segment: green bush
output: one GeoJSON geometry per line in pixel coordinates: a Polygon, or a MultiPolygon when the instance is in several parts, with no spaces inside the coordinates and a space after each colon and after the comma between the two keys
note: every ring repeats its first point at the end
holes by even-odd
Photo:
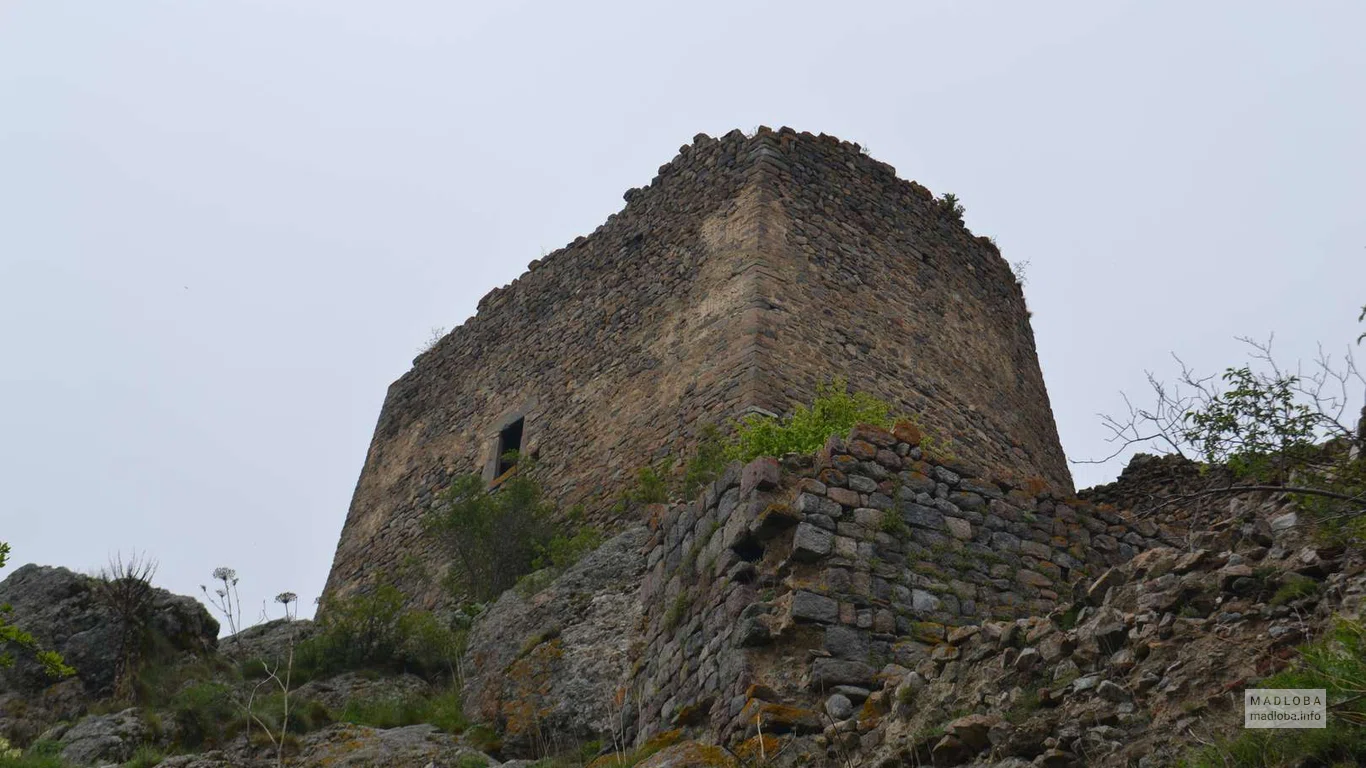
{"type": "Polygon", "coordinates": [[[1329,714],[1327,727],[1320,729],[1248,729],[1231,739],[1225,739],[1193,752],[1182,764],[1190,768],[1223,768],[1228,765],[1243,768],[1277,768],[1306,765],[1366,765],[1366,625],[1358,621],[1339,620],[1332,634],[1324,639],[1299,648],[1300,657],[1295,667],[1256,683],[1259,688],[1293,688],[1326,689],[1328,697],[1329,714]]]}
{"type": "Polygon", "coordinates": [[[562,529],[572,528],[576,531],[571,535],[567,535],[563,530],[556,532],[539,551],[532,564],[537,569],[547,568],[560,572],[570,567],[602,544],[602,535],[597,529],[583,522],[583,506],[576,506],[561,526],[562,529]]]}
{"type": "Polygon", "coordinates": [[[726,455],[726,443],[716,425],[707,424],[699,432],[696,448],[685,464],[681,480],[681,491],[685,500],[690,501],[695,500],[700,490],[721,475],[728,462],[726,455]]]}
{"type": "Polygon", "coordinates": [[[569,536],[558,532],[540,551],[533,563],[534,571],[519,578],[516,587],[521,595],[528,597],[548,587],[551,582],[571,566],[602,544],[602,535],[597,529],[591,526],[580,524],[576,532],[569,536]]]}
{"type": "MultiPolygon", "coordinates": [[[[406,671],[434,679],[453,672],[454,660],[464,652],[464,631],[446,627],[430,613],[404,610],[404,597],[394,586],[385,584],[373,589],[370,593],[329,602],[319,618],[320,632],[299,645],[295,653],[293,678],[296,682],[349,670],[366,670],[406,671]]],[[[244,673],[257,671],[253,664],[244,669],[244,673]]]]}
{"type": "Polygon", "coordinates": [[[31,746],[29,750],[23,751],[13,748],[6,739],[0,736],[0,768],[67,768],[67,764],[58,755],[58,751],[50,748],[56,742],[38,742],[31,746]]]}
{"type": "Polygon", "coordinates": [[[320,614],[321,629],[316,635],[301,643],[295,654],[294,669],[299,679],[363,668],[388,668],[399,658],[403,640],[400,624],[403,614],[403,596],[394,586],[385,584],[373,589],[370,593],[329,601],[320,614]]]}
{"type": "Polygon", "coordinates": [[[142,745],[137,750],[129,761],[124,764],[123,768],[152,768],[158,765],[165,759],[165,755],[155,748],[149,745],[142,745]]]}
{"type": "Polygon", "coordinates": [[[240,709],[235,702],[232,689],[226,684],[214,682],[199,682],[188,686],[175,695],[171,703],[172,716],[177,727],[179,744],[191,748],[203,745],[219,745],[238,732],[242,723],[240,709]]]}
{"type": "Polygon", "coordinates": [[[725,458],[747,462],[760,456],[779,457],[788,452],[811,453],[821,448],[830,436],[845,434],[861,422],[890,429],[894,421],[891,405],[865,393],[850,393],[843,379],[836,379],[830,384],[820,386],[811,407],[799,405],[786,419],[752,414],[740,422],[733,438],[725,450],[725,458]]]}
{"type": "Polygon", "coordinates": [[[442,624],[433,614],[423,611],[411,611],[401,617],[399,627],[401,642],[402,662],[407,670],[434,679],[447,674],[453,682],[456,676],[455,663],[463,654],[466,646],[467,632],[463,629],[453,629],[442,624]]]}
{"type": "Polygon", "coordinates": [[[540,487],[529,476],[533,465],[524,460],[517,465],[517,471],[492,492],[485,488],[482,479],[475,474],[458,477],[440,494],[438,503],[423,521],[428,534],[444,544],[454,556],[449,586],[456,594],[467,594],[481,601],[495,598],[516,583],[518,578],[531,571],[534,562],[556,533],[553,523],[554,506],[544,500],[540,487]]]}

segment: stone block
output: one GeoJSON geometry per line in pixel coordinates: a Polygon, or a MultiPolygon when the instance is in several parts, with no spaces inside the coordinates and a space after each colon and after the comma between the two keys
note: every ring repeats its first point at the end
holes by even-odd
{"type": "Polygon", "coordinates": [[[831,487],[827,489],[827,498],[832,501],[843,507],[855,508],[861,505],[859,492],[844,488],[831,487]]]}
{"type": "Polygon", "coordinates": [[[912,606],[915,611],[926,614],[937,612],[941,607],[942,603],[940,599],[931,593],[920,589],[913,589],[911,593],[912,597],[912,606]]]}
{"type": "Polygon", "coordinates": [[[837,625],[825,627],[823,649],[834,657],[848,660],[867,661],[869,650],[868,636],[863,632],[853,627],[837,625]]]}
{"type": "Polygon", "coordinates": [[[802,562],[813,562],[830,554],[833,548],[834,535],[829,531],[806,522],[801,522],[794,533],[792,559],[802,562]]]}
{"type": "Polygon", "coordinates": [[[839,619],[839,603],[832,598],[805,591],[795,591],[793,595],[791,605],[791,615],[794,620],[811,622],[828,623],[836,623],[839,619]]]}
{"type": "Polygon", "coordinates": [[[908,525],[929,530],[942,531],[947,530],[944,515],[938,510],[915,503],[904,503],[899,507],[904,520],[908,525]]]}
{"type": "Polygon", "coordinates": [[[878,483],[871,478],[863,475],[850,475],[848,478],[848,487],[852,490],[862,493],[872,493],[878,491],[878,483]]]}
{"type": "Polygon", "coordinates": [[[766,491],[775,488],[780,481],[781,469],[777,459],[770,457],[759,457],[746,464],[742,471],[740,490],[741,496],[747,496],[754,491],[766,491]]]}
{"type": "Polygon", "coordinates": [[[818,658],[811,664],[810,689],[820,691],[840,685],[851,685],[861,687],[869,687],[875,682],[876,672],[873,667],[864,662],[829,658],[818,658]]]}
{"type": "Polygon", "coordinates": [[[965,520],[955,517],[946,517],[944,521],[950,535],[956,539],[963,541],[969,541],[972,537],[972,524],[965,520]]]}

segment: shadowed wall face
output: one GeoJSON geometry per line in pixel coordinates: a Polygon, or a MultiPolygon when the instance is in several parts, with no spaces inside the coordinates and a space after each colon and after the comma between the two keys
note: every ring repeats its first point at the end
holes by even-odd
{"type": "Polygon", "coordinates": [[[343,595],[385,574],[425,605],[440,600],[435,578],[445,567],[443,554],[421,536],[421,518],[439,491],[458,473],[499,474],[499,450],[518,423],[521,452],[537,457],[537,479],[563,510],[582,502],[591,518],[611,526],[611,498],[631,483],[635,469],[665,456],[684,453],[704,423],[723,423],[755,407],[777,413],[811,399],[818,384],[837,376],[897,403],[1001,473],[1041,477],[1060,490],[1072,490],[1039,370],[1023,300],[1008,267],[991,245],[942,213],[927,191],[838,139],[784,130],[748,138],[735,131],[718,140],[699,135],[645,188],[626,192],[627,206],[591,234],[535,263],[516,281],[487,295],[472,318],[414,361],[414,368],[390,386],[329,575],[327,595],[343,595]]]}

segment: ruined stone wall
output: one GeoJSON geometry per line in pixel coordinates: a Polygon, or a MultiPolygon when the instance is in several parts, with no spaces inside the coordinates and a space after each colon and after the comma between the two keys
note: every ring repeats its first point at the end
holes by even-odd
{"type": "MultiPolygon", "coordinates": [[[[484,470],[496,451],[498,430],[517,416],[525,418],[524,451],[536,455],[542,487],[563,506],[605,498],[626,484],[636,467],[686,442],[698,423],[736,415],[753,400],[747,379],[755,349],[744,341],[743,314],[750,296],[746,234],[752,215],[737,198],[747,181],[746,142],[738,133],[723,140],[700,141],[662,169],[649,188],[627,192],[628,205],[595,232],[537,262],[515,282],[481,299],[478,313],[414,361],[414,367],[390,387],[354,496],[328,581],[327,594],[341,594],[369,581],[383,568],[394,574],[407,554],[439,571],[442,556],[420,537],[420,518],[454,474],[484,470]]],[[[416,577],[401,585],[408,593],[431,599],[432,582],[416,577]]]]}
{"type": "Polygon", "coordinates": [[[756,717],[769,733],[822,729],[821,702],[836,693],[856,706],[876,690],[888,664],[905,669],[958,652],[949,640],[956,628],[1047,613],[1107,568],[1172,539],[1150,521],[1130,521],[1109,509],[994,477],[963,461],[937,459],[918,448],[916,430],[904,426],[896,433],[861,427],[846,440],[834,439],[812,460],[757,460],[742,469],[735,464],[693,504],[676,506],[654,522],[640,598],[645,611],[644,642],[631,686],[651,727],[641,728],[638,741],[668,727],[699,727],[730,743],[754,735],[756,717]]]}
{"type": "Polygon", "coordinates": [[[494,473],[500,428],[524,418],[523,451],[537,456],[537,479],[562,510],[583,502],[592,520],[616,531],[611,502],[643,464],[686,451],[703,423],[722,424],[754,408],[780,414],[812,399],[819,384],[844,375],[854,388],[886,397],[998,473],[1037,478],[1064,493],[1071,490],[1018,285],[993,246],[973,236],[916,184],[897,179],[892,168],[831,137],[763,129],[755,136],[697,137],[644,188],[626,193],[627,206],[596,231],[536,263],[515,282],[484,297],[476,315],[414,361],[414,367],[390,387],[352,500],[327,586],[327,595],[345,594],[386,573],[420,603],[435,603],[444,556],[421,536],[420,521],[438,492],[459,472],[494,473]]]}
{"type": "Polygon", "coordinates": [[[804,400],[828,372],[847,370],[851,386],[893,402],[996,472],[1013,471],[1040,476],[1058,491],[1071,492],[1072,483],[1043,381],[1021,286],[991,239],[974,236],[950,210],[921,185],[898,178],[894,169],[829,136],[813,137],[785,130],[757,137],[776,201],[784,213],[779,241],[761,287],[769,303],[760,337],[761,395],[776,413],[804,400]]]}

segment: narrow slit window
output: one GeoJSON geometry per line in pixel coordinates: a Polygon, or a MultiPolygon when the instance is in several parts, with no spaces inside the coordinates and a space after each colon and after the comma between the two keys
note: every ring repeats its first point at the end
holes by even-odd
{"type": "Polygon", "coordinates": [[[508,457],[509,452],[521,453],[524,428],[524,418],[518,418],[514,422],[502,429],[499,436],[498,455],[498,469],[497,476],[501,476],[513,468],[517,462],[516,458],[508,457]]]}

